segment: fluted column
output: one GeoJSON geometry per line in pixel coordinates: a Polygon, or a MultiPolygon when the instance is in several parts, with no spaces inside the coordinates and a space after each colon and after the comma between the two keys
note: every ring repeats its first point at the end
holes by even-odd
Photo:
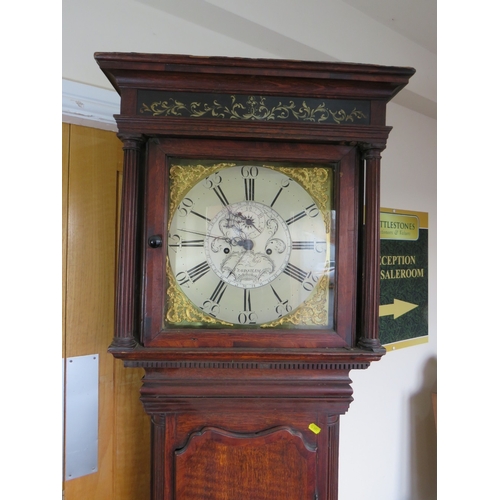
{"type": "Polygon", "coordinates": [[[380,166],[381,152],[386,145],[375,145],[371,144],[364,147],[365,172],[365,229],[363,245],[363,267],[361,319],[361,336],[358,342],[359,347],[373,351],[384,351],[379,339],[379,316],[380,294],[380,166]]]}
{"type": "Polygon", "coordinates": [[[137,215],[140,156],[144,138],[140,135],[128,136],[118,135],[123,143],[124,156],[122,193],[118,263],[118,269],[115,311],[115,333],[111,347],[122,348],[132,348],[136,346],[136,341],[134,337],[134,326],[136,303],[135,297],[136,285],[137,233],[138,220],[137,215]]]}

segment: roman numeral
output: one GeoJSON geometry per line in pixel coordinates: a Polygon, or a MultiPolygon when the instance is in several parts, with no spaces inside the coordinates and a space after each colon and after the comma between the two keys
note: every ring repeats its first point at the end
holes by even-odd
{"type": "Polygon", "coordinates": [[[271,288],[275,296],[280,303],[282,302],[282,301],[278,294],[272,285],[270,285],[271,288]]]}
{"type": "Polygon", "coordinates": [[[215,289],[213,293],[209,299],[215,303],[219,304],[220,301],[227,287],[227,284],[223,281],[221,280],[215,289]]]}
{"type": "Polygon", "coordinates": [[[192,213],[192,214],[197,216],[207,221],[210,221],[210,219],[201,214],[196,212],[193,210],[192,209],[190,213],[192,213]]]}
{"type": "Polygon", "coordinates": [[[205,261],[187,271],[188,274],[190,278],[193,283],[195,282],[206,274],[210,269],[209,264],[205,261]]]}
{"type": "Polygon", "coordinates": [[[237,318],[238,322],[243,325],[246,324],[252,325],[256,324],[258,317],[256,313],[252,311],[251,305],[250,294],[250,290],[246,289],[243,289],[243,299],[244,303],[243,312],[239,313],[237,318]]]}
{"type": "Polygon", "coordinates": [[[254,201],[255,187],[255,179],[250,179],[246,178],[244,179],[245,187],[245,200],[248,201],[254,201]]]}
{"type": "Polygon", "coordinates": [[[213,190],[221,202],[224,206],[227,206],[229,203],[226,197],[220,187],[221,186],[216,186],[218,187],[213,188],[213,190]]]}
{"type": "Polygon", "coordinates": [[[244,294],[244,309],[242,309],[246,312],[250,312],[251,310],[251,309],[250,290],[245,289],[243,290],[244,294]]]}
{"type": "Polygon", "coordinates": [[[283,190],[283,188],[280,188],[280,190],[278,192],[270,205],[270,207],[274,207],[273,206],[281,193],[283,190]]]}
{"type": "Polygon", "coordinates": [[[202,239],[198,240],[181,240],[181,242],[177,244],[170,244],[169,247],[180,247],[178,248],[187,247],[203,247],[204,245],[204,241],[205,240],[202,239]]]}
{"type": "Polygon", "coordinates": [[[204,240],[200,239],[201,240],[187,240],[183,241],[181,246],[186,247],[203,247],[204,245],[204,240]]]}
{"type": "Polygon", "coordinates": [[[303,283],[306,277],[307,277],[307,273],[290,263],[289,262],[283,272],[301,283],[303,283]]]}
{"type": "Polygon", "coordinates": [[[290,218],[285,221],[287,225],[290,225],[306,216],[306,212],[304,211],[301,212],[290,218]]]}
{"type": "Polygon", "coordinates": [[[301,219],[306,216],[309,210],[311,210],[311,208],[315,206],[314,203],[309,206],[305,208],[305,210],[299,213],[285,221],[287,225],[290,225],[295,222],[301,219]]]}
{"type": "Polygon", "coordinates": [[[314,250],[315,248],[315,242],[313,241],[293,241],[292,244],[292,250],[314,250]]]}
{"type": "Polygon", "coordinates": [[[326,241],[292,241],[292,250],[313,250],[319,253],[326,252],[326,241]]]}

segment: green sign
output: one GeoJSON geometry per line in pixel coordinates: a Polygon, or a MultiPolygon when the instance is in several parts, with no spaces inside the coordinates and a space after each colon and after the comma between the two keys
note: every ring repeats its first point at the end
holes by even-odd
{"type": "Polygon", "coordinates": [[[380,221],[381,243],[380,274],[380,297],[379,322],[381,343],[389,350],[427,342],[428,336],[428,213],[381,208],[380,221]]]}

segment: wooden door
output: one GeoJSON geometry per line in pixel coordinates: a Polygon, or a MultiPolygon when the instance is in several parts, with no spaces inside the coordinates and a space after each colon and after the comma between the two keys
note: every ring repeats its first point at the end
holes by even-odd
{"type": "Polygon", "coordinates": [[[63,359],[99,353],[99,397],[98,470],[94,473],[62,482],[66,500],[145,500],[149,498],[150,465],[150,421],[139,402],[139,391],[143,369],[125,369],[122,362],[115,359],[106,351],[113,338],[114,312],[114,294],[122,164],[123,160],[122,144],[113,132],[73,125],[63,124],[63,359]]]}
{"type": "Polygon", "coordinates": [[[175,472],[175,498],[179,500],[229,500],[237,498],[259,500],[314,500],[317,490],[317,457],[316,448],[307,446],[301,433],[287,427],[277,427],[258,433],[239,433],[229,432],[224,429],[207,427],[192,435],[185,446],[175,452],[174,468],[175,472]]]}

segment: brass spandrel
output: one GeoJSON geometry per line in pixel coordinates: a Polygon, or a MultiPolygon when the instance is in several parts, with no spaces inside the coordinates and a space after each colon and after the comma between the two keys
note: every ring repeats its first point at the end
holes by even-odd
{"type": "Polygon", "coordinates": [[[166,266],[168,283],[167,288],[167,312],[165,316],[165,321],[170,324],[180,325],[184,324],[194,326],[197,322],[201,326],[206,324],[232,326],[231,324],[214,318],[194,306],[179,288],[176,284],[174,276],[171,270],[169,260],[167,255],[166,260],[166,266]]]}
{"type": "Polygon", "coordinates": [[[328,326],[328,294],[329,280],[327,275],[323,275],[318,282],[312,295],[301,305],[293,312],[275,321],[261,325],[261,327],[266,328],[285,326],[289,325],[314,326],[328,326]]]}
{"type": "MultiPolygon", "coordinates": [[[[329,242],[331,226],[331,183],[332,169],[314,165],[306,167],[294,167],[265,164],[258,164],[263,167],[278,171],[292,179],[304,188],[316,203],[325,223],[327,248],[325,267],[325,274],[320,277],[311,296],[294,311],[274,321],[259,325],[260,328],[266,328],[308,326],[326,326],[329,322],[329,280],[327,264],[330,260],[330,247],[329,242]],[[318,189],[321,187],[328,186],[328,189],[318,189]]],[[[217,319],[205,313],[194,305],[179,288],[171,269],[167,255],[166,260],[167,280],[168,284],[166,292],[167,298],[165,320],[168,324],[182,326],[192,325],[234,326],[233,324],[217,319]]],[[[174,213],[180,202],[193,186],[203,179],[220,170],[236,166],[238,163],[222,162],[207,165],[197,164],[178,164],[174,162],[170,168],[170,192],[168,226],[169,231],[174,213]]]]}
{"type": "Polygon", "coordinates": [[[329,235],[331,226],[330,221],[330,189],[318,189],[318,186],[330,186],[330,170],[326,168],[320,167],[309,168],[305,167],[278,167],[270,165],[263,165],[264,167],[273,169],[285,174],[302,186],[314,200],[322,214],[325,223],[326,231],[329,235]]]}
{"type": "Polygon", "coordinates": [[[193,165],[172,165],[170,168],[170,188],[169,215],[167,227],[170,229],[170,224],[176,209],[179,205],[181,201],[187,193],[196,183],[217,171],[226,168],[237,165],[234,163],[218,163],[218,164],[207,166],[199,164],[193,165]]]}

